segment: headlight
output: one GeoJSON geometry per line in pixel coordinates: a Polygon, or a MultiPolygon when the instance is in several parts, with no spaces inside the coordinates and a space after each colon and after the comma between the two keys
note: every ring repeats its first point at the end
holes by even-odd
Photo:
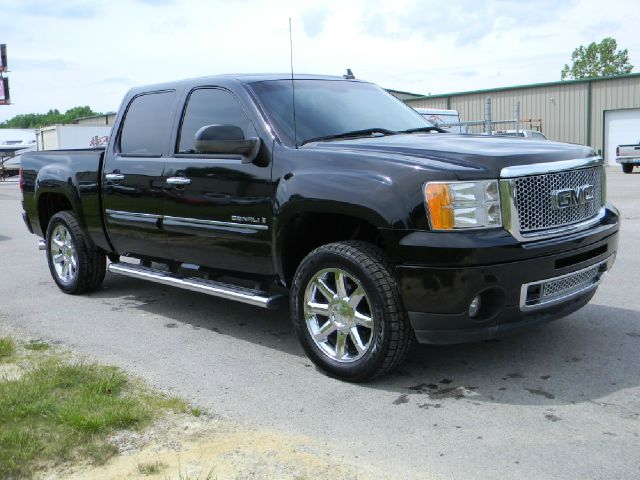
{"type": "Polygon", "coordinates": [[[476,228],[490,228],[501,227],[502,223],[499,188],[497,180],[483,180],[471,182],[429,182],[425,184],[424,191],[430,225],[433,230],[447,230],[476,228]]]}

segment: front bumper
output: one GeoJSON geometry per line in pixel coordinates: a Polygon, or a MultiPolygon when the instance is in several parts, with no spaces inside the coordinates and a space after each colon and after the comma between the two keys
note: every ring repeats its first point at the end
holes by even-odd
{"type": "MultiPolygon", "coordinates": [[[[617,223],[609,226],[608,235],[589,236],[587,231],[583,235],[596,241],[582,243],[580,248],[571,248],[574,244],[570,242],[565,245],[565,250],[522,259],[489,264],[464,266],[400,265],[395,268],[405,306],[419,343],[448,344],[485,340],[568,315],[585,305],[595,293],[597,285],[614,261],[618,238],[617,223]],[[547,282],[553,288],[558,288],[567,279],[579,278],[587,272],[594,272],[593,283],[580,285],[559,294],[546,303],[535,288],[547,282]],[[480,312],[473,318],[469,313],[470,302],[479,294],[481,298],[480,312]]],[[[483,249],[480,245],[474,257],[481,258],[483,249]]]]}

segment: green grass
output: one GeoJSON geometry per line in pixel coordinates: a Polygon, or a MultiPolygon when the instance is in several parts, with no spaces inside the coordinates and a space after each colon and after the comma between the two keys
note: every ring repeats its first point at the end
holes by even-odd
{"type": "MultiPolygon", "coordinates": [[[[17,380],[0,380],[0,478],[15,478],[30,477],[40,468],[50,466],[65,461],[87,459],[96,464],[102,464],[118,451],[108,440],[109,436],[118,429],[137,429],[148,423],[159,413],[166,410],[185,412],[189,410],[187,404],[181,400],[162,396],[148,391],[138,382],[133,382],[118,368],[93,364],[68,364],[52,353],[34,361],[17,380]]],[[[12,357],[23,362],[30,357],[15,356],[16,344],[10,339],[2,338],[0,342],[0,358],[12,357]]]]}
{"type": "Polygon", "coordinates": [[[15,354],[15,344],[11,338],[4,337],[0,337],[0,362],[7,359],[11,357],[15,354]]]}
{"type": "Polygon", "coordinates": [[[51,347],[46,343],[32,340],[28,343],[24,345],[24,348],[28,350],[35,351],[45,351],[49,349],[51,347]]]}
{"type": "Polygon", "coordinates": [[[137,469],[140,474],[147,475],[154,475],[158,474],[163,470],[167,468],[167,464],[159,461],[154,462],[142,463],[137,464],[137,469]]]}

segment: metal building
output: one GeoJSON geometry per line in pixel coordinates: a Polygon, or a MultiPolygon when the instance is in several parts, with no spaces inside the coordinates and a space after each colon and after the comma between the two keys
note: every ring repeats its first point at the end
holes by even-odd
{"type": "Polygon", "coordinates": [[[96,126],[111,126],[114,124],[116,116],[116,112],[110,112],[108,113],[102,114],[85,117],[77,118],[73,123],[75,124],[89,126],[87,125],[96,126]]]}
{"type": "Polygon", "coordinates": [[[520,101],[522,128],[526,128],[527,121],[531,119],[538,121],[542,132],[551,140],[589,145],[604,156],[608,164],[615,164],[615,148],[619,144],[640,142],[640,73],[617,76],[545,83],[409,98],[403,99],[409,106],[458,110],[462,120],[483,120],[486,97],[492,98],[493,119],[513,119],[516,102],[520,101]]]}

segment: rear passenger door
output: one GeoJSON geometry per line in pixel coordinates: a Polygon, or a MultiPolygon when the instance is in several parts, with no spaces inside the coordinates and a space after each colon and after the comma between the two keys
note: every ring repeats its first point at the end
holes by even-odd
{"type": "Polygon", "coordinates": [[[164,169],[176,108],[176,92],[172,90],[145,93],[134,97],[127,107],[116,138],[106,155],[102,181],[106,228],[110,239],[117,252],[124,255],[129,254],[160,259],[168,257],[166,233],[162,229],[163,201],[162,194],[164,169]]]}
{"type": "Polygon", "coordinates": [[[240,127],[246,138],[259,136],[236,96],[224,88],[202,87],[193,89],[188,93],[179,127],[179,134],[174,152],[167,160],[165,171],[165,197],[164,228],[167,233],[171,258],[179,261],[213,268],[267,275],[273,273],[270,246],[270,231],[272,214],[271,203],[272,192],[270,160],[266,149],[262,148],[255,163],[243,163],[241,156],[197,153],[195,146],[195,134],[201,127],[217,124],[228,124],[240,127]]]}

